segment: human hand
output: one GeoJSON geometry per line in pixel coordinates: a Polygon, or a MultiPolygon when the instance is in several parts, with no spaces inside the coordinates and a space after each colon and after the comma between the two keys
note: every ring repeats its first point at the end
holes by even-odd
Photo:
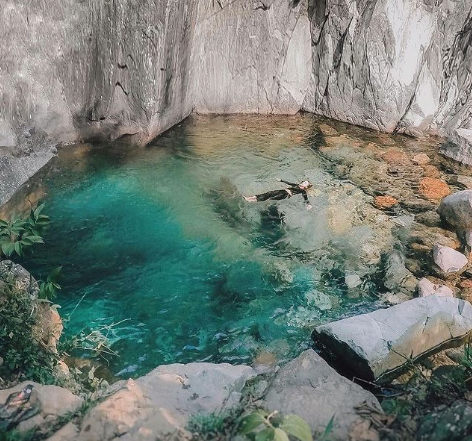
{"type": "Polygon", "coordinates": [[[311,210],[313,208],[311,204],[308,204],[306,207],[307,210],[311,210]]]}

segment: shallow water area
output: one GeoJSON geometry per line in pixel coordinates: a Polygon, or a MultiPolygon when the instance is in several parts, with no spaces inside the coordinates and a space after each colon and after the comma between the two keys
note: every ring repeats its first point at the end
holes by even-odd
{"type": "MultiPolygon", "coordinates": [[[[310,332],[318,324],[379,307],[378,293],[411,288],[385,284],[385,256],[392,252],[415,225],[411,207],[433,210],[436,202],[421,195],[418,169],[410,182],[404,175],[415,153],[426,152],[436,162],[437,143],[414,140],[400,136],[392,137],[305,114],[293,116],[194,116],[169,131],[144,148],[84,145],[64,148],[44,174],[36,190],[54,224],[45,236],[46,245],[37,249],[25,266],[39,276],[62,264],[62,290],[56,300],[66,321],[65,337],[91,334],[97,340],[105,337],[118,356],[107,357],[113,375],[138,376],[163,363],[202,361],[248,363],[267,353],[279,362],[288,359],[310,345],[310,332]],[[307,211],[302,197],[251,204],[241,197],[284,187],[278,178],[295,182],[308,178],[315,187],[308,193],[313,209],[307,211]],[[383,212],[372,206],[372,196],[388,191],[393,186],[393,195],[405,203],[395,211],[383,212]]],[[[89,356],[93,345],[82,344],[76,355],[89,356]]]]}

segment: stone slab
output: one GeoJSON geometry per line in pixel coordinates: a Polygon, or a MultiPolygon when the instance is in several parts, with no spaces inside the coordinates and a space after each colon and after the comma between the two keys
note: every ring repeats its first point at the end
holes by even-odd
{"type": "Polygon", "coordinates": [[[336,358],[336,362],[355,372],[359,377],[369,380],[386,381],[397,372],[419,357],[432,353],[458,342],[472,331],[472,306],[469,302],[455,298],[431,296],[413,299],[389,308],[341,320],[317,327],[312,334],[315,344],[321,346],[327,355],[336,358]]]}

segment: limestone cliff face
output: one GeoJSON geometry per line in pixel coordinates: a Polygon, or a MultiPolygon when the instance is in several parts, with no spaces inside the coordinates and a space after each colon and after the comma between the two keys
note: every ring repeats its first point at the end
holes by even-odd
{"type": "Polygon", "coordinates": [[[472,48],[472,16],[470,0],[264,0],[139,0],[0,0],[0,204],[4,202],[20,184],[52,157],[51,146],[78,140],[122,138],[141,145],[188,115],[193,109],[201,113],[230,113],[234,112],[289,113],[305,110],[380,130],[404,132],[415,135],[428,131],[447,135],[456,143],[445,148],[445,153],[465,162],[472,162],[472,48]]]}
{"type": "Polygon", "coordinates": [[[393,0],[347,1],[322,0],[314,2],[307,8],[311,24],[312,58],[313,62],[310,86],[303,106],[305,110],[323,114],[333,118],[389,132],[393,131],[416,135],[429,131],[449,136],[464,147],[460,153],[455,155],[456,159],[472,163],[472,157],[465,146],[467,140],[472,143],[472,73],[472,4],[468,1],[393,0]]]}
{"type": "Polygon", "coordinates": [[[279,113],[290,114],[298,112],[302,107],[309,83],[312,66],[311,53],[310,25],[307,14],[307,7],[305,2],[296,6],[289,0],[277,0],[264,2],[250,1],[221,1],[222,7],[214,7],[211,1],[199,0],[198,17],[193,50],[195,110],[200,113],[279,113]]]}
{"type": "Polygon", "coordinates": [[[19,185],[33,174],[53,156],[52,147],[58,143],[66,143],[84,139],[111,140],[123,137],[134,143],[143,144],[184,118],[191,112],[193,100],[189,90],[190,54],[195,17],[196,3],[171,0],[40,0],[32,2],[25,0],[0,0],[0,186],[0,205],[8,199],[19,185]]]}

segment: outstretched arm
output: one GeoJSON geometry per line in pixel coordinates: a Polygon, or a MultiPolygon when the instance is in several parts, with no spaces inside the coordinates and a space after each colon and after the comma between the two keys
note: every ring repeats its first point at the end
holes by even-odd
{"type": "Polygon", "coordinates": [[[289,182],[279,178],[277,180],[280,182],[282,182],[291,186],[296,186],[294,187],[298,186],[298,184],[289,182]]]}

